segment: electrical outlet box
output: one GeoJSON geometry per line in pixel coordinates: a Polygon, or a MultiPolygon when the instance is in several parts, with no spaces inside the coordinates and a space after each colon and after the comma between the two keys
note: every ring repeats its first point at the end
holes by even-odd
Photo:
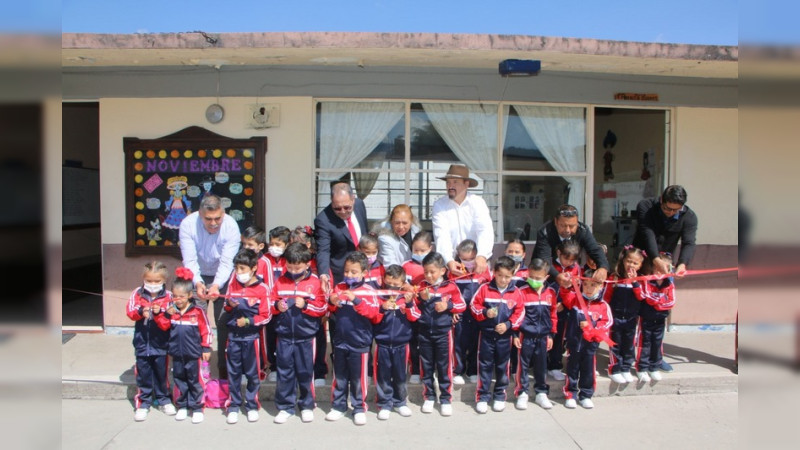
{"type": "Polygon", "coordinates": [[[280,104],[258,104],[251,104],[247,105],[246,119],[248,128],[261,129],[280,126],[280,104]]]}

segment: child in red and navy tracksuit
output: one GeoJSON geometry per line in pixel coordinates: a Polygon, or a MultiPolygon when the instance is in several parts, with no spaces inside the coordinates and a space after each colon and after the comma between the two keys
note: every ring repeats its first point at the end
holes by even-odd
{"type": "Polygon", "coordinates": [[[418,323],[418,337],[420,361],[420,371],[424,386],[423,391],[424,402],[421,410],[424,414],[433,412],[436,395],[434,384],[434,369],[438,377],[439,399],[441,406],[440,412],[444,416],[452,416],[452,389],[453,367],[452,363],[453,353],[453,315],[465,312],[466,305],[457,286],[446,278],[447,271],[443,257],[438,252],[431,252],[422,262],[425,279],[418,287],[417,306],[421,313],[418,323]]]}
{"type": "MultiPolygon", "coordinates": [[[[320,318],[327,313],[327,306],[319,278],[311,272],[310,263],[312,255],[308,247],[301,243],[292,243],[286,249],[284,256],[286,260],[286,271],[276,282],[273,292],[273,319],[278,337],[276,354],[277,368],[277,383],[274,401],[279,412],[273,422],[280,424],[284,423],[295,414],[295,405],[299,406],[302,422],[313,422],[315,405],[314,380],[314,361],[317,350],[315,337],[320,325],[320,318]]],[[[324,354],[326,349],[319,350],[324,354]]]]}
{"type": "Polygon", "coordinates": [[[584,274],[580,293],[562,289],[560,293],[564,306],[568,310],[565,336],[568,353],[566,373],[567,377],[563,390],[565,398],[565,407],[572,409],[576,407],[579,401],[582,407],[588,409],[593,408],[594,404],[591,399],[594,393],[596,381],[596,352],[600,342],[608,340],[608,332],[614,321],[609,305],[602,299],[601,293],[603,284],[592,279],[594,271],[590,270],[584,274]]]}
{"type": "MultiPolygon", "coordinates": [[[[559,295],[559,303],[557,307],[557,329],[556,334],[553,339],[553,345],[550,351],[548,351],[548,373],[555,379],[559,381],[564,380],[565,377],[562,371],[563,367],[563,360],[567,309],[561,305],[561,296],[559,295]]],[[[557,258],[550,270],[551,277],[554,278],[550,281],[555,281],[553,274],[561,274],[565,273],[569,275],[569,279],[580,279],[581,275],[581,268],[577,263],[581,250],[580,246],[572,240],[565,240],[560,243],[556,249],[557,258]]],[[[563,287],[559,286],[557,291],[566,290],[571,290],[572,287],[563,287]]]]}
{"type": "Polygon", "coordinates": [[[165,310],[171,300],[171,294],[165,287],[167,267],[161,262],[154,261],[145,264],[143,274],[143,284],[132,292],[126,307],[127,316],[135,322],[133,341],[136,359],[135,368],[137,391],[134,401],[136,410],[134,418],[137,422],[145,420],[154,399],[166,414],[175,415],[175,409],[171,402],[169,393],[167,347],[170,333],[159,328],[154,319],[154,313],[165,310]]]}
{"type": "Polygon", "coordinates": [[[604,294],[604,300],[610,305],[614,318],[614,324],[611,330],[611,338],[615,344],[609,348],[609,362],[608,373],[611,380],[619,384],[623,384],[635,381],[630,371],[636,360],[634,343],[643,296],[638,281],[628,282],[618,282],[622,280],[637,277],[645,256],[643,251],[632,246],[626,246],[620,254],[615,273],[609,277],[609,283],[604,294]]]}
{"type": "MultiPolygon", "coordinates": [[[[514,260],[515,266],[512,281],[517,287],[521,288],[527,285],[528,272],[528,268],[525,263],[526,252],[524,242],[518,238],[514,238],[507,242],[504,254],[514,260]]],[[[512,345],[511,349],[510,364],[510,373],[516,374],[519,355],[517,346],[512,345]]]]}
{"type": "Polygon", "coordinates": [[[383,278],[385,271],[382,261],[378,258],[379,246],[379,242],[376,234],[369,233],[362,236],[359,241],[358,248],[367,257],[368,265],[368,272],[363,281],[377,289],[379,289],[383,282],[383,278]]]}
{"type": "Polygon", "coordinates": [[[472,301],[471,313],[478,322],[480,328],[478,357],[479,371],[479,379],[476,390],[477,413],[487,413],[489,398],[493,400],[492,409],[497,412],[505,410],[506,390],[509,380],[509,365],[513,335],[512,330],[518,329],[522,321],[524,309],[520,290],[512,281],[516,263],[510,257],[502,256],[497,259],[494,268],[494,275],[492,281],[481,286],[472,301]],[[494,392],[489,392],[493,375],[495,379],[494,392]]]}
{"type": "Polygon", "coordinates": [[[528,269],[528,278],[525,285],[521,290],[523,301],[524,313],[523,320],[519,328],[518,335],[514,340],[514,344],[519,350],[519,360],[516,373],[516,382],[515,393],[517,409],[527,409],[527,404],[529,397],[528,369],[532,366],[534,379],[533,389],[535,393],[534,402],[544,409],[549,409],[553,406],[548,398],[549,392],[549,386],[546,382],[547,366],[547,351],[552,347],[557,328],[557,285],[546,283],[550,264],[539,258],[534,258],[528,269]]]}
{"type": "Polygon", "coordinates": [[[396,292],[392,295],[380,295],[380,321],[373,326],[374,338],[377,344],[374,357],[373,375],[376,382],[378,411],[378,419],[387,421],[393,408],[403,417],[411,416],[411,410],[407,405],[406,375],[409,356],[409,343],[412,333],[411,324],[419,319],[420,313],[414,302],[414,294],[405,280],[406,275],[401,266],[394,264],[386,267],[381,289],[396,292]]]}
{"type": "Polygon", "coordinates": [[[180,267],[176,270],[176,277],[172,286],[172,302],[166,310],[155,315],[155,319],[162,330],[169,330],[168,353],[172,361],[172,373],[174,382],[178,390],[178,396],[175,400],[175,405],[178,409],[175,419],[179,421],[186,419],[189,410],[192,410],[192,423],[199,423],[203,421],[204,397],[204,381],[200,375],[200,361],[208,361],[211,354],[212,335],[207,317],[203,309],[196,306],[192,294],[194,287],[192,272],[188,268],[180,267]]]}
{"type": "Polygon", "coordinates": [[[374,288],[364,282],[364,278],[367,273],[367,258],[363,253],[355,251],[346,255],[344,267],[344,281],[335,286],[329,298],[329,311],[334,315],[337,322],[333,337],[334,359],[334,378],[332,390],[332,409],[326,416],[326,420],[332,421],[339,420],[348,411],[348,394],[353,408],[353,420],[356,425],[364,425],[366,421],[366,405],[368,357],[373,338],[371,326],[379,320],[379,306],[374,288]]]}
{"type": "Polygon", "coordinates": [[[464,313],[453,315],[457,320],[454,325],[453,331],[454,337],[454,370],[453,385],[465,385],[464,375],[477,383],[478,365],[478,341],[479,327],[477,322],[468,310],[475,294],[481,285],[490,281],[492,276],[491,271],[487,270],[480,274],[473,273],[476,267],[477,245],[474,240],[466,239],[460,243],[456,248],[457,261],[462,265],[465,273],[462,277],[455,277],[449,274],[449,278],[454,281],[460,292],[467,308],[464,313]]]}
{"type": "MultiPolygon", "coordinates": [[[[273,269],[271,260],[264,252],[266,248],[266,232],[260,226],[252,225],[243,231],[241,237],[242,248],[254,250],[259,257],[256,274],[267,285],[268,291],[271,291],[273,284],[273,269]]],[[[267,346],[266,327],[260,327],[260,333],[259,362],[260,378],[269,371],[269,359],[267,346]]]]}
{"type": "MultiPolygon", "coordinates": [[[[272,267],[272,278],[268,285],[274,286],[274,281],[280,277],[286,269],[286,262],[282,255],[289,243],[291,231],[286,226],[278,226],[270,229],[267,251],[264,256],[268,259],[272,267]]],[[[265,330],[267,355],[270,371],[267,380],[271,382],[275,382],[277,378],[277,370],[275,358],[276,344],[277,336],[274,329],[274,323],[271,322],[266,325],[265,330]]]]}
{"type": "Polygon", "coordinates": [[[242,375],[247,381],[244,399],[248,422],[254,422],[258,420],[260,405],[258,394],[260,383],[259,372],[260,340],[260,329],[271,320],[271,305],[268,286],[256,275],[258,264],[258,256],[253,250],[241,249],[234,258],[234,274],[229,283],[225,308],[229,318],[227,325],[229,331],[226,349],[229,390],[229,397],[226,403],[227,423],[232,424],[237,423],[240,407],[242,403],[241,382],[242,375]]]}
{"type": "MultiPolygon", "coordinates": [[[[402,267],[406,274],[406,279],[409,284],[413,286],[418,286],[424,279],[422,263],[423,259],[433,250],[433,234],[423,230],[415,234],[412,239],[411,248],[412,252],[411,259],[403,263],[402,267]]],[[[420,384],[420,369],[418,335],[418,325],[416,322],[412,324],[412,336],[409,343],[410,351],[410,374],[409,383],[416,384],[420,384]]]]}
{"type": "MultiPolygon", "coordinates": [[[[667,318],[675,303],[674,280],[672,276],[663,279],[647,281],[640,289],[644,291],[644,301],[639,312],[640,316],[637,362],[637,375],[640,381],[645,382],[652,380],[659,381],[663,378],[659,370],[662,362],[662,346],[667,318]]],[[[663,261],[667,266],[671,266],[671,260],[661,256],[655,258],[663,261]]],[[[657,269],[653,272],[657,275],[667,275],[657,269]]]]}

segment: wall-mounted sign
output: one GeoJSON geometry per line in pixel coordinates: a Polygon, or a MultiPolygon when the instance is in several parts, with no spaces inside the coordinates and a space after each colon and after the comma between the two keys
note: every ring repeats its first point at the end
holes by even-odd
{"type": "Polygon", "coordinates": [[[633,101],[658,101],[659,99],[658,94],[652,93],[615,93],[614,96],[614,100],[633,101]]]}

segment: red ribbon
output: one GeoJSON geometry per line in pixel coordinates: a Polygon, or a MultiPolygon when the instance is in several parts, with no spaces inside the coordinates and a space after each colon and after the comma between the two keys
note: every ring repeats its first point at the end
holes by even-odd
{"type": "Polygon", "coordinates": [[[581,289],[576,278],[572,279],[574,294],[587,323],[586,327],[582,329],[584,339],[591,342],[606,342],[611,348],[617,344],[610,338],[608,329],[597,329],[594,325],[589,314],[587,306],[582,294],[581,289]]]}

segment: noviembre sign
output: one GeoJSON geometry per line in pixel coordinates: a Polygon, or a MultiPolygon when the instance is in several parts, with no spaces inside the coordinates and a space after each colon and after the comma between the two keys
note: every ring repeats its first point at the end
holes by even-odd
{"type": "Polygon", "coordinates": [[[613,95],[615,100],[632,101],[658,101],[659,99],[658,94],[652,93],[617,93],[613,95]]]}

